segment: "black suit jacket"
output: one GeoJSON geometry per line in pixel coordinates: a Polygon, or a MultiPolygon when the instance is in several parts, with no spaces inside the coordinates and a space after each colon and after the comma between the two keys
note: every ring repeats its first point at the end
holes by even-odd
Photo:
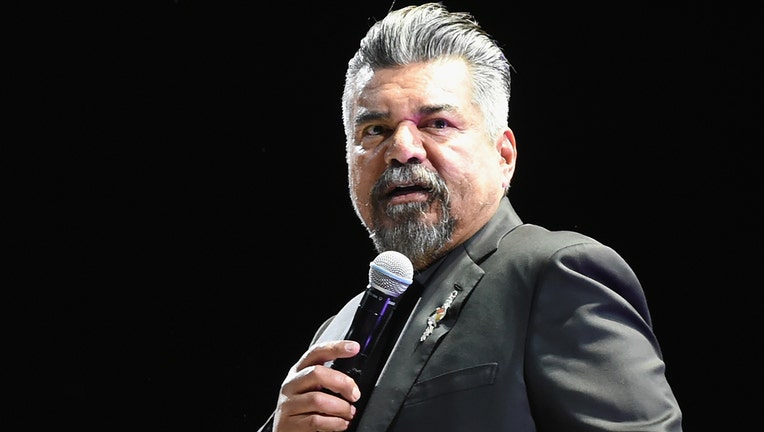
{"type": "MultiPolygon", "coordinates": [[[[665,376],[665,366],[641,285],[630,267],[614,250],[586,236],[568,231],[552,232],[535,225],[523,224],[506,197],[492,220],[472,238],[450,253],[435,267],[415,277],[425,288],[391,353],[358,424],[358,431],[482,431],[681,431],[681,411],[665,376]],[[428,318],[453,292],[457,293],[448,311],[428,338],[420,341],[428,318]]],[[[362,292],[319,329],[313,342],[343,338],[356,311],[362,292]]],[[[264,432],[271,427],[272,417],[260,429],[264,432]]]]}

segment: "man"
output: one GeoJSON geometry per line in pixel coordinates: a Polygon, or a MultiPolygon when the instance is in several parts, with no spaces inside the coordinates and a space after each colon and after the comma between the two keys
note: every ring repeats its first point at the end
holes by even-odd
{"type": "Polygon", "coordinates": [[[344,339],[358,305],[358,295],[319,329],[310,348],[287,373],[272,417],[260,429],[279,432],[360,430],[367,431],[681,431],[681,412],[664,372],[665,366],[640,283],[628,265],[613,249],[575,232],[553,232],[521,221],[509,202],[508,193],[517,158],[516,138],[507,123],[511,67],[501,50],[468,13],[452,13],[439,3],[400,8],[372,26],[348,66],[342,104],[350,197],[378,252],[397,251],[409,258],[415,270],[414,282],[404,293],[383,342],[374,350],[373,365],[358,382],[330,365],[335,359],[353,357],[360,344],[344,339]]]}

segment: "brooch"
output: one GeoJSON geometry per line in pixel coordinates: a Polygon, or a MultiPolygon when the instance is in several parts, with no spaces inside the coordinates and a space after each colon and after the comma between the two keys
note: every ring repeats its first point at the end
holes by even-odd
{"type": "Polygon", "coordinates": [[[454,299],[458,294],[458,290],[453,290],[450,294],[446,299],[443,304],[439,307],[428,317],[427,322],[427,326],[420,338],[420,342],[425,341],[432,333],[434,329],[438,326],[440,322],[446,314],[452,303],[454,299]]]}

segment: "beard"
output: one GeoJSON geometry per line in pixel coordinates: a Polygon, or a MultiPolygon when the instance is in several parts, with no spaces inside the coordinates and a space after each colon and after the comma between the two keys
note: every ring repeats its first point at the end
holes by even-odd
{"type": "Polygon", "coordinates": [[[371,190],[372,218],[374,228],[371,232],[371,238],[378,252],[393,250],[397,251],[408,257],[416,269],[422,269],[432,263],[445,253],[445,246],[451,240],[455,226],[455,221],[451,212],[449,191],[443,179],[435,173],[418,164],[408,164],[403,166],[388,168],[371,190]],[[411,183],[428,190],[428,199],[424,201],[412,202],[391,206],[387,204],[388,197],[384,194],[391,186],[411,183]],[[438,217],[434,223],[426,219],[427,214],[434,210],[438,217]]]}

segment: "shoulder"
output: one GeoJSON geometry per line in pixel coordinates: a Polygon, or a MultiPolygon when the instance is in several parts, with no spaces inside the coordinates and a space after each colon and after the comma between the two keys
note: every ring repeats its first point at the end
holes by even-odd
{"type": "Polygon", "coordinates": [[[510,231],[500,242],[496,253],[497,265],[504,265],[516,270],[520,269],[534,278],[536,282],[569,280],[574,276],[613,287],[629,286],[641,292],[640,283],[632,269],[623,257],[614,249],[589,236],[573,231],[552,231],[533,224],[523,224],[510,231]]]}
{"type": "Polygon", "coordinates": [[[502,240],[500,248],[503,263],[516,270],[521,269],[527,276],[537,294],[546,293],[550,299],[550,303],[559,303],[568,296],[600,304],[606,296],[627,301],[650,323],[650,318],[641,284],[633,269],[615,249],[581,233],[570,231],[551,231],[539,226],[525,224],[518,227],[502,240]]]}
{"type": "Polygon", "coordinates": [[[613,252],[612,248],[607,247],[592,237],[573,231],[552,231],[543,227],[531,224],[522,224],[507,233],[501,240],[499,244],[499,249],[505,252],[512,252],[526,255],[530,254],[537,257],[559,254],[574,254],[595,249],[603,248],[613,252]]]}

